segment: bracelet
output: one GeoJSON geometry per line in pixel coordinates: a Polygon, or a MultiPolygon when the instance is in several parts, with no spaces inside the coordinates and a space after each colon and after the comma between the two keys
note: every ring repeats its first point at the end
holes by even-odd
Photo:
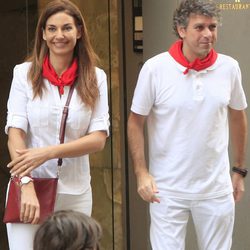
{"type": "Polygon", "coordinates": [[[248,170],[244,168],[241,168],[233,166],[232,169],[233,172],[240,174],[243,178],[246,177],[246,176],[248,172],[248,170]]]}

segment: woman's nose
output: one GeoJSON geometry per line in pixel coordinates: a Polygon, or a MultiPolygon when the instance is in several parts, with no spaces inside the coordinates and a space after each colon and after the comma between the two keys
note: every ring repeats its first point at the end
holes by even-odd
{"type": "Polygon", "coordinates": [[[56,38],[63,38],[64,36],[64,34],[62,30],[60,29],[58,29],[56,33],[56,38]]]}

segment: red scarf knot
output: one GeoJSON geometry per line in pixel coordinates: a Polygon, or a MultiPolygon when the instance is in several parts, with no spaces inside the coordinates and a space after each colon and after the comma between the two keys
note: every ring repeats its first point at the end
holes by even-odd
{"type": "Polygon", "coordinates": [[[70,67],[65,71],[63,73],[60,78],[59,76],[58,76],[53,67],[49,61],[49,57],[47,54],[45,58],[44,57],[42,76],[43,74],[43,77],[49,80],[51,84],[52,84],[59,87],[59,91],[60,95],[63,95],[64,93],[64,86],[70,86],[74,83],[76,78],[77,78],[78,65],[77,58],[74,58],[74,59],[70,67]]]}
{"type": "Polygon", "coordinates": [[[199,71],[207,68],[214,64],[216,60],[218,55],[216,51],[212,48],[206,58],[202,59],[202,60],[198,58],[196,59],[192,62],[191,63],[187,61],[187,60],[184,56],[182,50],[183,42],[182,40],[178,40],[170,47],[169,51],[168,51],[173,58],[180,64],[186,68],[183,74],[187,74],[189,70],[189,69],[193,69],[197,71],[199,71]]]}

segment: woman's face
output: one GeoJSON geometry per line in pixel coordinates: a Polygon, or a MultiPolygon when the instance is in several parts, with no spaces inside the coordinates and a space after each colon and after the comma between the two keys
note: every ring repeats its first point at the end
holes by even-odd
{"type": "Polygon", "coordinates": [[[50,52],[50,57],[57,56],[67,56],[71,57],[73,56],[73,52],[77,41],[81,36],[80,30],[76,27],[75,22],[73,17],[63,12],[58,12],[48,18],[46,23],[45,30],[43,30],[43,38],[46,42],[50,52]]]}

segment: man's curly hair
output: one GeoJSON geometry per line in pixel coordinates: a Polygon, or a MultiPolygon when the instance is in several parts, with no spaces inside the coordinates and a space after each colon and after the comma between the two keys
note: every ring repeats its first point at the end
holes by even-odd
{"type": "Polygon", "coordinates": [[[202,15],[210,17],[215,17],[220,24],[221,20],[221,11],[213,1],[206,0],[208,1],[202,0],[185,0],[180,3],[179,7],[175,10],[173,17],[173,30],[176,36],[180,38],[177,28],[179,26],[186,28],[188,24],[190,15],[193,14],[202,15]]]}

